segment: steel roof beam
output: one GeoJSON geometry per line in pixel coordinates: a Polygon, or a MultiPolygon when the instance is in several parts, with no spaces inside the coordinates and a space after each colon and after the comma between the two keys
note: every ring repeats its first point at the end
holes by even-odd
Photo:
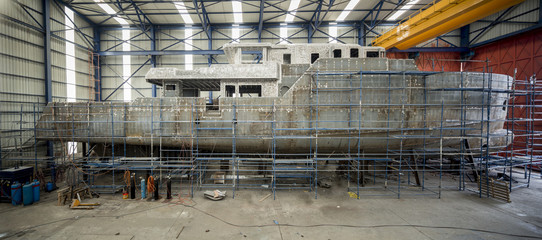
{"type": "MultiPolygon", "coordinates": [[[[145,14],[137,5],[133,0],[130,0],[130,5],[135,11],[137,15],[140,30],[151,40],[153,39],[149,32],[150,29],[153,25],[152,21],[148,18],[145,14]],[[150,26],[148,29],[147,26],[150,25],[150,26]]],[[[125,16],[132,21],[134,20],[129,18],[131,17],[125,16]]]]}
{"type": "Polygon", "coordinates": [[[470,40],[469,44],[473,43],[475,41],[485,33],[489,30],[491,29],[500,22],[502,18],[508,14],[514,9],[518,6],[516,5],[511,7],[510,7],[507,9],[501,14],[492,22],[487,26],[481,29],[483,29],[477,35],[470,40]]]}
{"type": "MultiPolygon", "coordinates": [[[[267,3],[269,7],[272,7],[278,9],[279,11],[264,12],[267,13],[281,13],[268,19],[266,20],[269,21],[275,19],[288,14],[290,11],[281,9],[273,4],[267,3]]],[[[298,8],[293,10],[291,10],[296,12],[296,15],[293,17],[303,20],[303,22],[310,22],[310,20],[300,17],[299,17],[297,13],[302,12],[314,12],[312,11],[305,11],[299,10],[314,4],[311,2],[302,6],[298,6],[298,8]]],[[[247,12],[243,12],[247,14],[249,13],[247,12]]]]}
{"type": "Polygon", "coordinates": [[[211,39],[211,25],[207,12],[205,8],[204,2],[201,0],[193,0],[193,4],[194,4],[197,15],[199,19],[202,24],[204,31],[208,39],[211,39]],[[200,10],[201,8],[201,14],[200,12],[199,8],[200,10]],[[198,7],[198,3],[199,1],[199,5],[198,7]]]}
{"type": "Polygon", "coordinates": [[[260,0],[260,11],[259,16],[258,33],[258,42],[261,42],[261,38],[263,27],[264,20],[263,20],[265,5],[265,0],[260,0]]]}
{"type": "MultiPolygon", "coordinates": [[[[139,66],[130,76],[126,79],[113,91],[102,101],[107,101],[110,97],[114,95],[117,90],[125,84],[129,84],[128,81],[138,72],[148,63],[150,62],[150,59],[147,59],[144,63],[139,66]]],[[[118,77],[122,79],[123,77],[110,67],[108,66],[112,72],[114,72],[118,77]]],[[[136,90],[140,95],[144,97],[144,96],[136,87],[135,89],[132,85],[132,89],[136,90]]]]}
{"type": "Polygon", "coordinates": [[[34,17],[32,13],[28,11],[29,8],[32,12],[37,13],[41,15],[42,13],[36,10],[21,3],[17,1],[14,2],[19,5],[27,14],[27,15],[31,17],[31,18],[39,27],[43,29],[44,28],[40,22],[34,17]]]}
{"type": "MultiPolygon", "coordinates": [[[[203,25],[198,23],[199,24],[186,25],[188,24],[157,24],[154,26],[158,29],[168,29],[172,30],[176,29],[197,28],[203,28],[203,25]]],[[[137,26],[133,25],[128,26],[128,28],[124,28],[117,25],[103,25],[99,28],[104,31],[127,30],[138,30],[137,26]]],[[[342,27],[354,27],[358,26],[359,22],[350,21],[348,22],[341,22],[336,24],[335,26],[342,27]]],[[[226,23],[216,24],[216,23],[212,25],[213,29],[229,29],[233,28],[231,23],[226,23]]],[[[280,22],[274,22],[272,23],[264,21],[263,28],[281,28],[280,22]]],[[[244,24],[239,24],[239,28],[251,28],[258,29],[259,23],[242,23],[244,24]]],[[[307,28],[308,24],[307,22],[301,23],[291,23],[287,25],[290,27],[307,28]]],[[[379,24],[382,26],[392,26],[396,24],[396,22],[383,22],[379,24]]],[[[320,26],[329,26],[331,22],[327,21],[323,21],[320,26]]]]}
{"type": "MultiPolygon", "coordinates": [[[[95,47],[92,41],[87,38],[87,35],[82,32],[79,28],[75,22],[75,19],[70,19],[71,22],[74,26],[74,30],[84,39],[86,44],[87,44],[87,48],[88,47],[96,48],[95,47]]],[[[65,17],[67,16],[67,15],[64,9],[59,2],[60,1],[54,0],[53,0],[55,4],[65,17]]]]}
{"type": "MultiPolygon", "coordinates": [[[[73,3],[68,4],[63,1],[59,0],[52,0],[54,1],[61,5],[66,7],[73,11],[75,15],[76,15],[82,19],[90,25],[91,25],[93,26],[97,24],[91,20],[85,15],[76,10],[72,5],[73,3]]],[[[94,1],[93,4],[95,4],[94,1]]]]}
{"type": "Polygon", "coordinates": [[[315,19],[319,19],[320,13],[321,13],[321,9],[323,4],[323,0],[319,0],[319,3],[311,18],[309,22],[308,31],[308,43],[312,43],[312,38],[317,28],[313,23],[315,19]]]}

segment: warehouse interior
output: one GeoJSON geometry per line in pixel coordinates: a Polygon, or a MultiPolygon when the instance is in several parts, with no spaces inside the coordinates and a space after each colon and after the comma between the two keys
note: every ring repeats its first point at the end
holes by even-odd
{"type": "Polygon", "coordinates": [[[382,239],[539,239],[542,235],[542,143],[540,81],[542,74],[542,0],[198,0],[5,0],[1,1],[0,96],[0,239],[190,239],[334,239],[357,238],[382,239]]]}

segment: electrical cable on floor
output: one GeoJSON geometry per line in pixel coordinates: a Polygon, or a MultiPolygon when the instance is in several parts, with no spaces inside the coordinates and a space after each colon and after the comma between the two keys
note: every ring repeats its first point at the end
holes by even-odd
{"type": "Polygon", "coordinates": [[[360,225],[338,224],[318,224],[308,225],[286,224],[275,223],[273,224],[251,225],[242,225],[229,222],[196,207],[197,203],[193,199],[194,205],[188,205],[181,203],[170,202],[146,209],[118,215],[108,216],[80,216],[61,219],[28,227],[5,237],[9,238],[28,230],[39,227],[64,221],[72,220],[76,220],[84,218],[118,218],[143,212],[171,205],[180,205],[194,209],[210,217],[214,218],[227,225],[240,228],[251,228],[274,227],[278,225],[283,227],[306,228],[329,227],[359,228],[361,229],[378,228],[395,228],[408,227],[434,229],[461,230],[493,234],[511,237],[519,238],[542,239],[540,236],[535,236],[515,234],[500,232],[496,231],[479,229],[448,226],[434,226],[411,224],[393,224],[371,225],[360,225]]]}
{"type": "Polygon", "coordinates": [[[507,233],[488,230],[479,229],[448,226],[432,226],[412,224],[394,224],[372,225],[359,225],[337,224],[319,224],[307,225],[285,224],[281,224],[277,222],[276,224],[250,225],[242,225],[229,222],[218,217],[212,214],[195,207],[195,205],[186,205],[180,204],[186,207],[192,208],[202,213],[218,220],[228,225],[236,227],[245,228],[273,227],[277,225],[281,226],[290,227],[305,228],[328,227],[334,227],[357,228],[379,228],[402,227],[414,227],[421,228],[438,229],[459,230],[472,231],[477,232],[494,234],[513,237],[529,238],[534,239],[542,239],[540,236],[534,236],[514,234],[507,233]]]}

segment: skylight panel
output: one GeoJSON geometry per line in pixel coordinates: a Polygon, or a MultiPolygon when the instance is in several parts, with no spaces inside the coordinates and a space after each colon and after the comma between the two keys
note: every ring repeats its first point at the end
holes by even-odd
{"type": "MultiPolygon", "coordinates": [[[[185,50],[190,51],[188,50],[193,50],[193,45],[192,47],[193,39],[192,41],[193,29],[191,28],[185,28],[185,42],[184,46],[185,50]]],[[[193,70],[193,55],[191,54],[185,54],[185,70],[193,70]]]]}
{"type": "Polygon", "coordinates": [[[104,1],[102,0],[94,0],[98,5],[100,7],[109,14],[112,15],[113,15],[117,14],[117,12],[107,4],[102,2],[104,1]]]}
{"type": "Polygon", "coordinates": [[[125,19],[117,17],[114,17],[114,18],[119,24],[124,25],[129,25],[129,24],[125,19]]]}
{"type": "MultiPolygon", "coordinates": [[[[123,90],[124,94],[123,99],[126,103],[132,100],[132,87],[131,82],[132,84],[131,73],[132,75],[131,68],[131,56],[129,55],[124,55],[122,56],[123,74],[123,78],[126,82],[123,86],[123,90]]],[[[122,42],[122,50],[126,52],[127,52],[131,51],[130,40],[129,42],[130,36],[130,30],[126,29],[122,29],[122,40],[126,42],[122,42]]]]}
{"type": "Polygon", "coordinates": [[[285,22],[293,22],[295,16],[298,8],[300,4],[300,0],[292,0],[290,3],[286,17],[285,22]]]}
{"type": "Polygon", "coordinates": [[[234,18],[234,22],[238,24],[241,23],[243,23],[242,9],[242,5],[240,1],[232,1],[232,5],[234,18]]]}
{"type": "Polygon", "coordinates": [[[176,7],[180,14],[182,18],[184,23],[187,24],[192,24],[194,23],[188,12],[186,7],[184,3],[185,2],[174,2],[175,7],[176,7]]]}
{"type": "Polygon", "coordinates": [[[68,102],[76,102],[76,83],[75,50],[75,44],[74,46],[75,39],[74,16],[74,12],[66,6],[65,9],[65,26],[66,34],[65,32],[66,43],[65,47],[66,69],[66,94],[68,102]]]}
{"type": "Polygon", "coordinates": [[[240,41],[240,29],[238,24],[233,24],[232,33],[233,44],[234,43],[239,43],[240,41]]]}
{"type": "Polygon", "coordinates": [[[330,35],[329,39],[329,43],[337,43],[337,39],[336,39],[338,34],[337,33],[337,23],[330,23],[329,28],[329,35],[330,35]]]}
{"type": "Polygon", "coordinates": [[[279,44],[286,44],[288,43],[287,39],[288,35],[288,31],[287,24],[285,23],[281,23],[280,26],[280,39],[279,44]]]}
{"type": "Polygon", "coordinates": [[[345,8],[341,13],[337,19],[336,21],[340,22],[345,20],[346,18],[359,2],[361,0],[350,0],[350,1],[345,8]]]}
{"type": "MultiPolygon", "coordinates": [[[[66,76],[66,97],[67,102],[76,102],[76,71],[75,63],[76,65],[75,54],[75,43],[74,17],[74,12],[70,9],[68,7],[64,7],[65,13],[65,31],[66,29],[65,38],[66,38],[65,45],[65,54],[66,66],[65,70],[66,76]]],[[[67,142],[68,150],[68,154],[73,154],[77,153],[77,142],[72,142],[67,142]]]]}
{"type": "Polygon", "coordinates": [[[419,0],[411,0],[410,2],[404,5],[401,9],[396,12],[386,20],[390,21],[394,21],[397,20],[400,16],[404,14],[406,11],[407,10],[413,7],[419,0]]]}
{"type": "MultiPolygon", "coordinates": [[[[102,0],[94,0],[100,8],[102,8],[107,14],[114,15],[116,16],[117,12],[111,7],[107,4],[102,2],[104,1],[102,0]]],[[[118,17],[113,17],[119,24],[124,25],[129,25],[129,24],[125,19],[118,17]]]]}

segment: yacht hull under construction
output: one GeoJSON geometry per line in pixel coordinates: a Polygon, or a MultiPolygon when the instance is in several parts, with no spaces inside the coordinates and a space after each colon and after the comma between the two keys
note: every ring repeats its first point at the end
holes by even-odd
{"type": "MultiPolygon", "coordinates": [[[[248,97],[238,95],[228,96],[221,83],[222,96],[210,100],[204,97],[180,97],[140,98],[130,102],[50,103],[43,112],[37,127],[37,135],[40,140],[155,146],[176,148],[189,147],[206,152],[280,154],[311,153],[324,154],[337,153],[353,155],[360,154],[389,154],[391,149],[401,151],[437,149],[460,149],[461,139],[467,139],[473,149],[482,145],[505,146],[508,133],[503,127],[507,114],[506,107],[512,80],[509,76],[497,74],[458,72],[419,72],[412,60],[398,60],[382,58],[336,59],[321,58],[312,64],[262,64],[258,67],[272,69],[278,77],[278,84],[270,90],[277,92],[276,96],[248,97]]],[[[176,79],[175,74],[150,71],[147,79],[176,79]]]]}

